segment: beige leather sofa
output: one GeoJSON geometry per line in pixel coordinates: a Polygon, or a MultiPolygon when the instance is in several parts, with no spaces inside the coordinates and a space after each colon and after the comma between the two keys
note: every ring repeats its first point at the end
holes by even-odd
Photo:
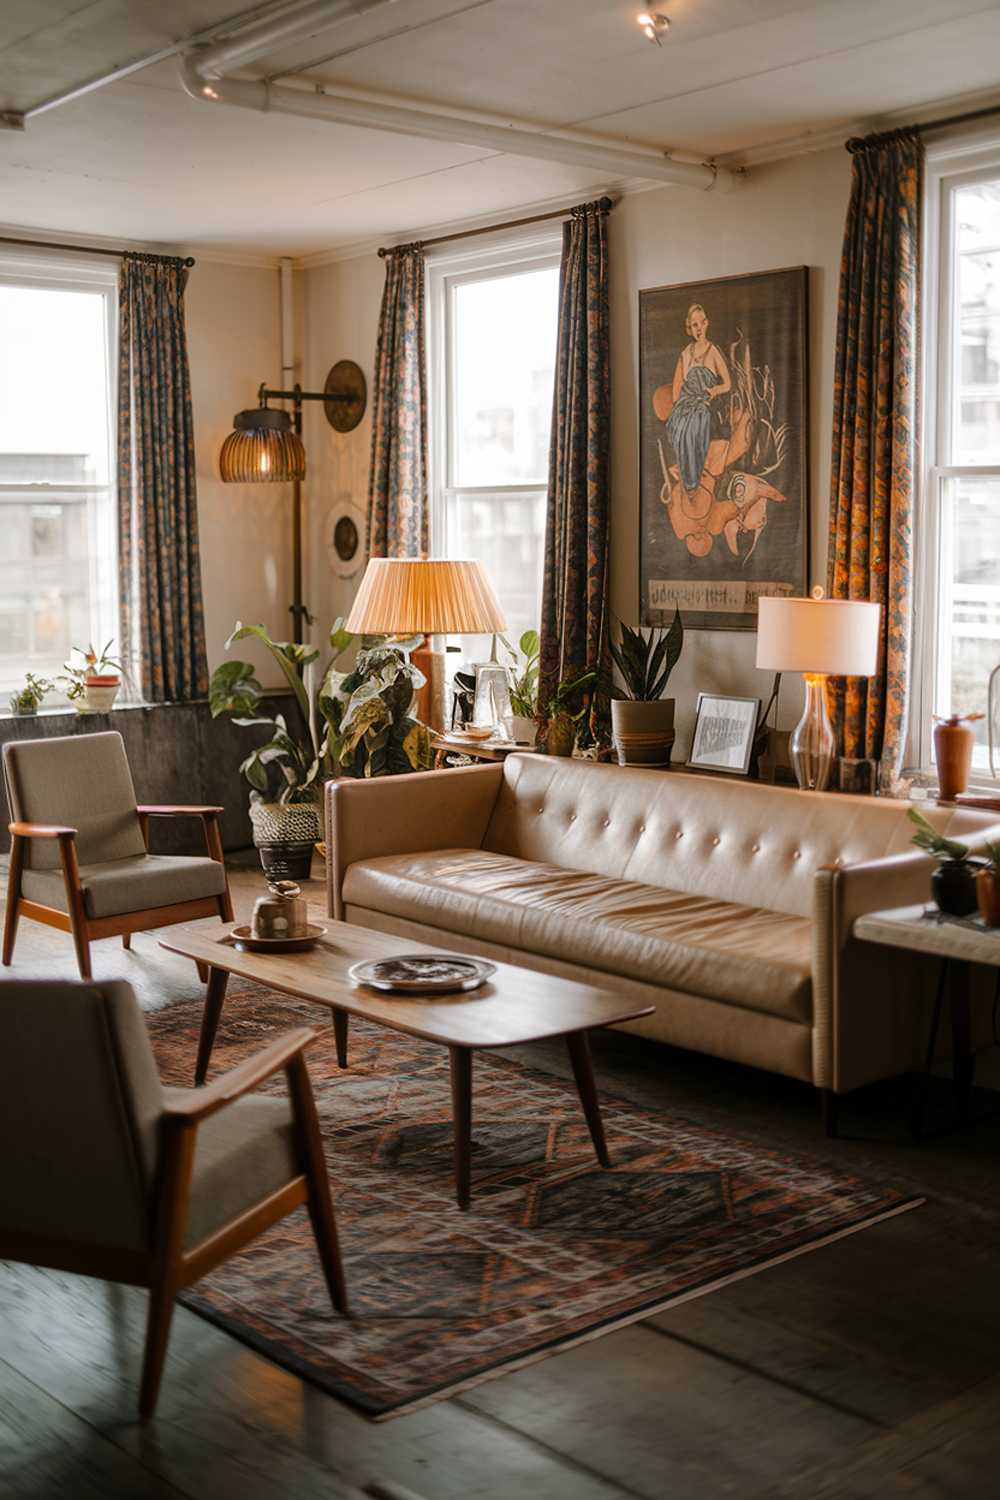
{"type": "MultiPolygon", "coordinates": [[[[334,917],[460,951],[473,952],[624,991],[657,1007],[654,1016],[625,1025],[624,1030],[805,1080],[824,1091],[830,1121],[835,1095],[917,1066],[926,1028],[926,1000],[937,974],[923,962],[851,939],[852,922],[859,913],[928,899],[933,862],[911,848],[905,803],[836,794],[813,794],[734,780],[636,769],[517,753],[502,764],[327,785],[328,907],[334,917]]],[[[938,807],[928,814],[939,827],[976,845],[1000,830],[991,814],[938,807]]]]}

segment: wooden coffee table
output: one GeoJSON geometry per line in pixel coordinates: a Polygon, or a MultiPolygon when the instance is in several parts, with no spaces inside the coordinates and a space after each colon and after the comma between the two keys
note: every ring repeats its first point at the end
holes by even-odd
{"type": "Polygon", "coordinates": [[[386,994],[350,981],[347,971],[354,963],[411,952],[446,952],[393,935],[342,922],[324,920],[324,936],[310,952],[266,955],[239,951],[228,929],[211,923],[171,928],[160,945],[208,967],[206,1001],[195,1072],[196,1086],[205,1082],[230,974],[249,979],[296,998],[326,1006],[332,1013],[339,1066],[348,1066],[348,1032],[350,1015],[448,1047],[450,1058],[456,1194],[460,1208],[470,1203],[472,1053],[478,1049],[500,1048],[564,1035],[576,1084],[597,1157],[602,1166],[610,1165],[590,1057],[587,1031],[651,1014],[655,1007],[627,1002],[607,990],[501,963],[492,979],[472,993],[424,999],[386,994]]]}

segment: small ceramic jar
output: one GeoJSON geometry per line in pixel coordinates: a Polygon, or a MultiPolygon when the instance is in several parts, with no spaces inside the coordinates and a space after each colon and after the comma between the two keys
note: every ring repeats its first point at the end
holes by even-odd
{"type": "Polygon", "coordinates": [[[293,938],[307,935],[307,903],[298,885],[291,881],[284,880],[269,883],[268,894],[256,899],[251,922],[251,931],[254,938],[271,939],[293,938]]]}

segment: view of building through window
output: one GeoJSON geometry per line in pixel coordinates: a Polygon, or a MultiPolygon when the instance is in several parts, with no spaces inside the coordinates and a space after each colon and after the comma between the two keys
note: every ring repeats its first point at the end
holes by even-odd
{"type": "Polygon", "coordinates": [[[112,312],[108,291],[4,280],[0,268],[0,693],[21,684],[26,672],[51,678],[72,649],[103,633],[102,645],[114,631],[114,535],[111,504],[109,322],[112,312]]]}
{"type": "MultiPolygon", "coordinates": [[[[994,180],[961,183],[952,189],[951,252],[943,261],[954,266],[950,335],[949,407],[939,450],[940,473],[936,488],[938,503],[938,640],[934,712],[986,712],[988,676],[1000,662],[1000,172],[994,180]]],[[[977,766],[987,766],[987,726],[984,720],[977,726],[977,766]]]]}
{"type": "MultiPolygon", "coordinates": [[[[435,545],[448,556],[480,559],[486,566],[506,612],[510,640],[539,625],[549,443],[557,330],[559,273],[557,258],[546,256],[546,263],[494,268],[491,272],[445,279],[438,313],[447,323],[445,379],[436,383],[448,406],[447,420],[439,426],[446,452],[439,454],[436,468],[441,477],[435,545]]],[[[465,639],[460,643],[466,660],[488,660],[490,642],[465,639]]]]}

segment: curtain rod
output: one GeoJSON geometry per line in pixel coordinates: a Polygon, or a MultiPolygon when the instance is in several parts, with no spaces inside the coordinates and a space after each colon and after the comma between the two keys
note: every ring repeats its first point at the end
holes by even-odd
{"type": "MultiPolygon", "coordinates": [[[[898,128],[905,132],[911,130],[922,132],[966,124],[985,118],[1000,114],[1000,103],[979,109],[937,119],[930,120],[898,128]]],[[[853,153],[864,146],[867,138],[849,138],[846,144],[847,150],[853,153]]],[[[892,130],[876,133],[876,139],[883,135],[888,139],[892,137],[896,132],[892,130]]]]}
{"type": "MultiPolygon", "coordinates": [[[[61,250],[77,253],[105,255],[120,258],[127,253],[139,254],[144,252],[130,252],[102,247],[44,241],[34,239],[0,236],[0,243],[39,248],[61,250]]],[[[193,257],[185,257],[181,263],[186,267],[192,267],[197,263],[193,257]]],[[[174,259],[176,257],[157,257],[152,258],[174,259]]]]}
{"type": "MultiPolygon", "coordinates": [[[[563,219],[570,215],[575,204],[566,207],[526,217],[434,237],[419,242],[424,249],[442,244],[529,225],[555,219],[563,219]]],[[[596,201],[599,208],[606,212],[614,208],[617,200],[610,197],[603,197],[596,201]]],[[[383,247],[378,250],[378,257],[384,258],[400,247],[383,247]]]]}

